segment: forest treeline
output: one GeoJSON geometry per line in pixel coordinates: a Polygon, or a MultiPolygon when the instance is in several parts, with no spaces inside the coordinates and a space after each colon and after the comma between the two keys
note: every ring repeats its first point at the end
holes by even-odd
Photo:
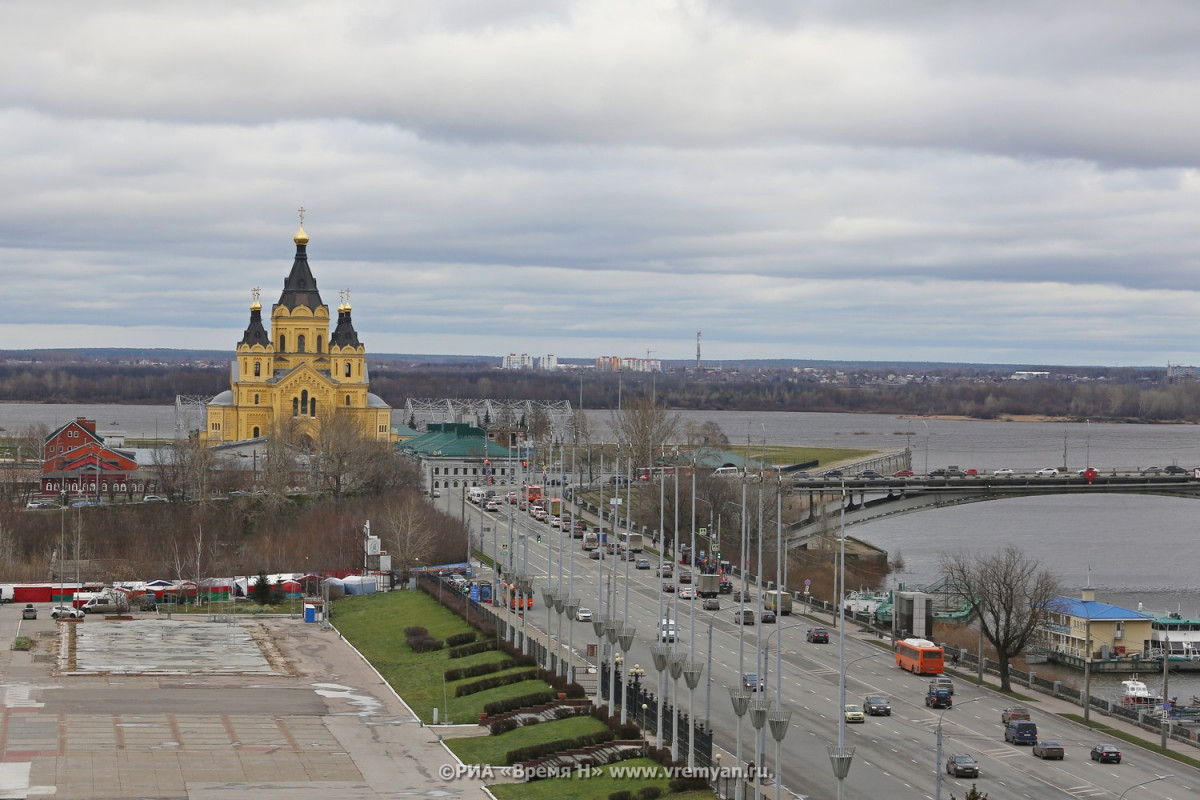
{"type": "MultiPolygon", "coordinates": [[[[963,368],[932,370],[908,383],[887,382],[889,369],[863,370],[828,380],[833,372],[801,372],[786,368],[747,368],[713,371],[678,370],[660,374],[595,372],[590,370],[508,371],[477,365],[372,363],[371,389],[393,407],[402,408],[408,398],[504,399],[561,402],[588,409],[616,408],[621,396],[653,395],[659,403],[678,410],[800,411],[969,416],[983,419],[1017,415],[1047,415],[1081,419],[1156,422],[1200,422],[1200,382],[1167,383],[1161,370],[1113,370],[1083,379],[1006,380],[1004,375],[963,368]]],[[[0,402],[172,405],[177,395],[211,396],[229,388],[227,368],[200,367],[190,364],[133,366],[99,362],[93,363],[38,363],[0,364],[0,402]]]]}

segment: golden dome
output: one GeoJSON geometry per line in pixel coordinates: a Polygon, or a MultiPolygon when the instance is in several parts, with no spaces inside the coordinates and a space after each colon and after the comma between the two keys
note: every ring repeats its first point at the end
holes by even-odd
{"type": "Polygon", "coordinates": [[[261,303],[257,299],[252,302],[250,309],[253,311],[261,311],[261,303]]]}
{"type": "Polygon", "coordinates": [[[309,238],[302,225],[302,223],[294,237],[294,243],[298,245],[303,245],[308,244],[309,238]]]}

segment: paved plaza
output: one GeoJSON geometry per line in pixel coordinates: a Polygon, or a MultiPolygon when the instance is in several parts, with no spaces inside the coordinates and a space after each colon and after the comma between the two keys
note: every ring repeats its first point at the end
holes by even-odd
{"type": "Polygon", "coordinates": [[[31,652],[0,650],[0,798],[187,798],[201,800],[254,797],[266,800],[366,800],[424,796],[482,800],[488,796],[477,782],[442,780],[437,769],[454,761],[433,729],[424,726],[338,634],[297,619],[221,622],[137,614],[124,621],[90,617],[80,622],[22,621],[15,605],[0,607],[0,624],[8,641],[22,634],[35,640],[31,652]]]}

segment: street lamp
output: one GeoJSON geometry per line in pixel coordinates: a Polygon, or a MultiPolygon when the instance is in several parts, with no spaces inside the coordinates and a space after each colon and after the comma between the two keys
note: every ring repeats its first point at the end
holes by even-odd
{"type": "Polygon", "coordinates": [[[1119,800],[1123,800],[1129,791],[1135,788],[1166,779],[1176,777],[1170,773],[1165,775],[1157,776],[1151,779],[1132,785],[1122,792],[1118,799],[1119,800]]]}
{"type": "MultiPolygon", "coordinates": [[[[944,714],[955,706],[952,705],[942,710],[938,716],[938,721],[936,729],[936,756],[935,767],[936,783],[935,800],[941,800],[942,771],[941,767],[942,757],[942,727],[944,714]]],[[[963,705],[984,699],[983,696],[964,701],[957,705],[963,705]]]]}

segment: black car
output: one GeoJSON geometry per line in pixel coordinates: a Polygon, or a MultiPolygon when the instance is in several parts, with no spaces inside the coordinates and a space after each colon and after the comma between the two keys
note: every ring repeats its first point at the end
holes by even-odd
{"type": "Polygon", "coordinates": [[[761,614],[761,623],[776,623],[777,621],[776,614],[772,611],[768,610],[764,610],[761,614]]]}
{"type": "Polygon", "coordinates": [[[729,594],[733,592],[733,582],[727,578],[721,578],[719,582],[719,592],[723,594],[729,594]]]}
{"type": "Polygon", "coordinates": [[[858,473],[857,477],[861,479],[876,479],[881,478],[884,476],[875,470],[871,469],[867,469],[858,473]]]}
{"type": "Polygon", "coordinates": [[[822,477],[830,479],[843,478],[843,470],[834,469],[823,473],[822,477]]]}
{"type": "Polygon", "coordinates": [[[957,777],[979,777],[979,767],[977,762],[970,754],[951,754],[946,763],[946,773],[957,777]]]}
{"type": "Polygon", "coordinates": [[[829,633],[824,627],[813,627],[806,630],[806,641],[814,643],[829,643],[829,633]]]}
{"type": "Polygon", "coordinates": [[[947,477],[947,470],[938,468],[938,469],[931,470],[928,474],[928,477],[947,477]]]}
{"type": "Polygon", "coordinates": [[[950,468],[945,471],[946,477],[954,478],[955,477],[962,478],[967,477],[967,473],[961,469],[955,468],[950,468]]]}
{"type": "Polygon", "coordinates": [[[1190,471],[1177,465],[1169,465],[1164,468],[1165,473],[1171,475],[1185,475],[1190,471]]]}
{"type": "Polygon", "coordinates": [[[1121,760],[1121,752],[1116,746],[1105,744],[1101,744],[1093,747],[1090,752],[1091,759],[1102,763],[1110,763],[1119,764],[1121,760]]]}
{"type": "Polygon", "coordinates": [[[873,716],[879,715],[886,716],[890,716],[892,710],[889,702],[886,697],[879,695],[870,695],[865,697],[862,704],[864,712],[868,715],[873,716]]]}

